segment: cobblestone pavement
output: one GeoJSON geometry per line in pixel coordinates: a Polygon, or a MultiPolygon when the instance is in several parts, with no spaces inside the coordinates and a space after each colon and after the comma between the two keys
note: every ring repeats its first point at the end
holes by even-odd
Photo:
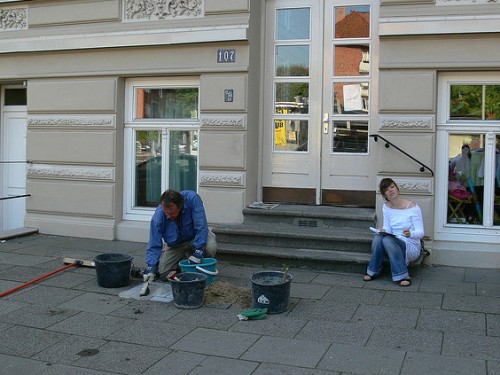
{"type": "MultiPolygon", "coordinates": [[[[133,278],[129,286],[121,288],[103,288],[98,285],[95,268],[88,267],[72,267],[0,298],[0,374],[32,375],[37,374],[91,375],[114,374],[201,374],[205,375],[322,374],[409,374],[500,375],[500,270],[436,266],[423,266],[413,277],[413,284],[405,289],[396,285],[387,277],[364,283],[362,275],[293,268],[289,271],[292,277],[289,309],[283,313],[270,315],[264,320],[240,321],[237,316],[243,309],[239,306],[221,303],[194,309],[180,309],[169,303],[119,297],[142,282],[133,278]]],[[[145,243],[107,241],[45,235],[33,235],[0,242],[0,294],[64,266],[62,258],[92,259],[100,253],[123,253],[132,255],[135,266],[143,269],[145,243]]],[[[251,275],[265,268],[235,263],[218,261],[219,278],[238,286],[252,288],[251,275]]]]}

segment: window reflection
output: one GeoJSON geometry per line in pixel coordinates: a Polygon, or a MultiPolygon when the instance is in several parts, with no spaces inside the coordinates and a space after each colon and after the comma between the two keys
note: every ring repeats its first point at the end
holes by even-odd
{"type": "Polygon", "coordinates": [[[274,121],[274,151],[308,151],[308,121],[304,120],[292,120],[278,119],[274,121]]]}
{"type": "Polygon", "coordinates": [[[135,118],[138,119],[190,119],[198,117],[198,88],[136,88],[135,92],[136,98],[136,109],[135,118]]]}
{"type": "Polygon", "coordinates": [[[346,153],[366,153],[368,150],[368,121],[334,121],[333,142],[333,152],[346,153]]]}
{"type": "Polygon", "coordinates": [[[450,120],[500,120],[500,85],[452,85],[450,89],[450,120]]]}
{"type": "Polygon", "coordinates": [[[368,38],[370,35],[370,8],[367,4],[366,6],[349,6],[335,7],[335,38],[368,38]]]}
{"type": "Polygon", "coordinates": [[[341,83],[334,83],[334,102],[333,104],[334,114],[367,114],[369,110],[369,86],[368,82],[354,83],[343,82],[341,83]]]}
{"type": "Polygon", "coordinates": [[[179,191],[186,190],[192,190],[196,191],[197,183],[197,162],[198,140],[198,131],[172,131],[171,129],[170,134],[169,159],[169,188],[179,191]]]}
{"type": "Polygon", "coordinates": [[[309,83],[280,82],[275,84],[275,113],[282,114],[303,113],[305,114],[309,112],[308,109],[309,83]]]}
{"type": "Polygon", "coordinates": [[[334,76],[354,76],[369,75],[369,47],[366,45],[344,45],[335,47],[335,57],[334,76]]]}
{"type": "Polygon", "coordinates": [[[157,207],[161,193],[161,166],[162,162],[161,151],[161,131],[136,131],[135,163],[136,167],[135,200],[135,206],[157,207]]]}
{"type": "Polygon", "coordinates": [[[276,13],[276,40],[301,40],[310,38],[310,8],[296,8],[294,9],[278,9],[276,13]]]}
{"type": "Polygon", "coordinates": [[[286,76],[309,76],[309,45],[295,45],[293,46],[276,46],[276,75],[281,77],[286,76]]]}

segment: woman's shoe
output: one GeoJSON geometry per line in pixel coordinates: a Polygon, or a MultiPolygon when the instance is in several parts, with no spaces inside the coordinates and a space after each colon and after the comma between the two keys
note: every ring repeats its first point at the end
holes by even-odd
{"type": "Polygon", "coordinates": [[[380,277],[380,275],[372,275],[366,274],[363,276],[363,280],[366,281],[371,281],[380,277]]]}
{"type": "Polygon", "coordinates": [[[412,286],[411,285],[411,279],[407,278],[399,281],[399,286],[404,287],[412,286]]]}

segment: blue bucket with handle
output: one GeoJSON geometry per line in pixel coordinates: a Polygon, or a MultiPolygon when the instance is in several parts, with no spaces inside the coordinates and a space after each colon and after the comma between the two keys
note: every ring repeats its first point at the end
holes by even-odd
{"type": "Polygon", "coordinates": [[[179,267],[181,268],[181,272],[192,272],[206,274],[207,278],[206,284],[207,286],[215,281],[216,276],[218,275],[218,271],[216,268],[217,260],[214,258],[203,258],[201,264],[190,264],[188,259],[184,259],[179,262],[179,267]]]}

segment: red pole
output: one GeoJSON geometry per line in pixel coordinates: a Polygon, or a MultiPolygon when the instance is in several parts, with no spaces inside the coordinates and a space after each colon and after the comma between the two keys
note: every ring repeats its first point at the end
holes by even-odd
{"type": "Polygon", "coordinates": [[[1,298],[14,292],[21,289],[33,284],[37,282],[55,274],[68,268],[81,265],[78,261],[74,263],[70,264],[53,271],[50,272],[37,278],[18,286],[0,294],[0,298],[1,298]]]}

